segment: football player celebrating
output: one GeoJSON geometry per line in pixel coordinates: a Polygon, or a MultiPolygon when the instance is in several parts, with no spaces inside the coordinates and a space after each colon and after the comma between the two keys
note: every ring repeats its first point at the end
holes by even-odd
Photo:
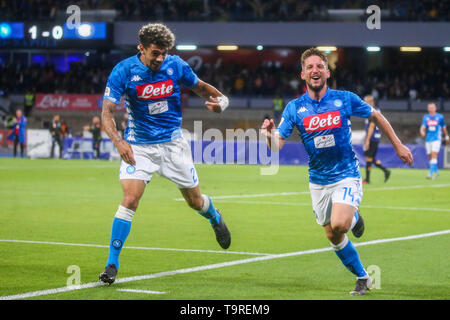
{"type": "Polygon", "coordinates": [[[309,157],[309,177],[313,211],[318,224],[322,225],[334,251],[346,268],[357,277],[355,289],[349,293],[363,296],[372,285],[372,281],[361,262],[358,253],[346,233],[351,230],[355,237],[360,238],[364,231],[364,222],[358,208],[362,198],[362,184],[358,160],[351,146],[351,129],[350,116],[357,116],[371,119],[390,140],[399,158],[405,163],[412,165],[413,158],[409,149],[403,145],[384,116],[351,92],[334,90],[327,88],[327,79],[331,76],[326,55],[315,48],[310,48],[301,55],[302,70],[300,76],[307,84],[307,92],[286,105],[277,130],[273,120],[264,120],[261,129],[267,136],[267,144],[272,151],[280,150],[296,126],[309,157]]]}
{"type": "Polygon", "coordinates": [[[113,220],[108,258],[104,272],[100,274],[99,279],[108,284],[114,283],[119,267],[119,254],[130,231],[132,219],[138,207],[139,201],[152,177],[155,172],[175,183],[180,190],[189,206],[209,221],[216,235],[216,239],[222,248],[227,249],[231,242],[231,236],[222,216],[214,206],[210,198],[199,191],[199,180],[193,162],[189,145],[182,135],[180,126],[182,118],[180,95],[181,85],[189,88],[195,93],[206,100],[205,105],[211,111],[219,113],[228,107],[228,98],[211,85],[200,80],[188,64],[178,56],[167,53],[174,46],[175,36],[164,24],[149,24],[142,27],[139,32],[139,52],[134,56],[127,58],[116,65],[110,74],[105,91],[102,112],[102,122],[107,133],[116,147],[122,159],[120,170],[120,180],[123,191],[123,197],[113,220]],[[123,96],[128,114],[128,122],[123,139],[118,132],[114,120],[114,111],[123,96]]]}
{"type": "Polygon", "coordinates": [[[435,179],[438,175],[438,154],[440,150],[442,139],[442,132],[444,133],[446,142],[450,140],[444,119],[443,115],[436,112],[436,103],[428,103],[427,107],[428,111],[428,114],[424,115],[420,129],[421,136],[425,138],[426,151],[429,158],[429,173],[427,176],[428,179],[435,179]]]}

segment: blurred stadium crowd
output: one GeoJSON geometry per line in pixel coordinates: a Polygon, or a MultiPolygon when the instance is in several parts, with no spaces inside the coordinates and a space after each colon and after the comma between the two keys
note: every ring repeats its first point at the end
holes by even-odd
{"type": "Polygon", "coordinates": [[[113,9],[117,11],[116,20],[142,20],[179,21],[281,21],[326,21],[330,19],[328,9],[359,9],[378,4],[389,13],[383,20],[400,21],[450,21],[450,0],[435,0],[413,1],[400,0],[380,1],[357,0],[353,1],[345,0],[328,0],[322,1],[306,0],[302,1],[290,0],[197,0],[187,1],[161,0],[117,0],[113,1],[101,0],[64,0],[60,1],[44,0],[0,0],[0,20],[53,20],[57,18],[58,11],[64,12],[69,5],[77,5],[83,10],[113,9]]]}
{"type": "MultiPolygon", "coordinates": [[[[412,64],[399,58],[391,68],[375,69],[364,71],[355,68],[338,66],[331,72],[330,88],[350,90],[361,96],[370,93],[377,99],[450,99],[450,58],[446,57],[444,61],[431,59],[424,59],[422,64],[412,64]]],[[[64,72],[58,71],[53,64],[24,66],[15,62],[0,65],[0,81],[3,90],[10,94],[27,92],[31,91],[43,93],[80,93],[101,94],[113,65],[109,59],[96,59],[93,63],[72,62],[68,71],[64,72]]],[[[205,63],[197,72],[198,76],[209,83],[213,83],[221,90],[234,96],[251,97],[272,97],[277,94],[286,97],[294,97],[304,92],[303,84],[298,75],[301,66],[296,66],[294,71],[290,66],[263,64],[254,69],[243,64],[222,65],[217,67],[205,63]]]]}

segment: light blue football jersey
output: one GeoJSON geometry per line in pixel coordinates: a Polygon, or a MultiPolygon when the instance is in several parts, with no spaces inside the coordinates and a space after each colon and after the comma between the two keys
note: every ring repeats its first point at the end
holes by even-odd
{"type": "Polygon", "coordinates": [[[433,116],[429,114],[424,115],[422,122],[422,127],[423,125],[426,129],[426,142],[430,142],[440,140],[438,141],[442,140],[442,128],[445,128],[445,123],[443,114],[437,113],[433,116]]]}
{"type": "Polygon", "coordinates": [[[180,96],[181,92],[180,84],[191,89],[197,84],[198,78],[189,65],[177,55],[167,55],[158,71],[154,72],[140,61],[140,52],[136,55],[128,58],[118,63],[111,72],[106,87],[104,98],[114,103],[118,104],[123,95],[129,118],[127,127],[124,133],[124,139],[131,144],[152,144],[168,142],[181,136],[181,125],[182,117],[180,96]]]}
{"type": "Polygon", "coordinates": [[[372,116],[373,108],[352,92],[327,89],[326,93],[320,101],[314,100],[306,93],[286,105],[278,128],[280,136],[285,139],[289,138],[294,127],[297,128],[309,157],[309,181],[316,184],[325,185],[334,183],[349,177],[361,178],[358,158],[353,150],[351,142],[351,125],[350,116],[356,116],[366,118],[372,116]]]}

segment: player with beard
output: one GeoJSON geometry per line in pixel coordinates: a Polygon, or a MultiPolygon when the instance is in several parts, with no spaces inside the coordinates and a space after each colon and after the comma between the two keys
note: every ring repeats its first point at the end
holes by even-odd
{"type": "Polygon", "coordinates": [[[364,222],[358,208],[362,199],[362,184],[359,163],[351,145],[351,116],[363,117],[375,122],[380,129],[390,140],[399,158],[405,163],[412,165],[413,159],[411,152],[400,140],[385,117],[352,92],[328,89],[327,80],[330,76],[327,57],[316,48],[310,48],[301,55],[302,69],[300,75],[307,85],[307,92],[286,105],[278,129],[272,119],[265,119],[261,128],[267,137],[267,144],[272,151],[279,151],[291,134],[294,127],[297,128],[309,157],[309,184],[313,210],[317,223],[322,226],[329,241],[336,254],[347,269],[357,277],[355,289],[350,294],[363,295],[372,287],[372,281],[362,264],[357,251],[347,236],[347,232],[351,230],[355,237],[360,238],[364,231],[364,222]]]}

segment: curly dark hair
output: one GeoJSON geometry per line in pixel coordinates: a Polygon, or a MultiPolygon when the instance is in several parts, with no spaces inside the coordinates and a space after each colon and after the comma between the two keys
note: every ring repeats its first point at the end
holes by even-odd
{"type": "Polygon", "coordinates": [[[140,30],[138,35],[140,43],[146,48],[147,48],[152,44],[169,49],[169,50],[173,48],[175,41],[175,36],[169,28],[163,24],[159,23],[155,23],[153,24],[149,24],[142,26],[140,30]]]}
{"type": "Polygon", "coordinates": [[[304,51],[302,55],[301,56],[301,61],[302,69],[304,69],[304,64],[306,59],[311,56],[317,56],[321,58],[325,64],[325,65],[328,69],[328,60],[326,55],[315,47],[313,47],[304,51]]]}

